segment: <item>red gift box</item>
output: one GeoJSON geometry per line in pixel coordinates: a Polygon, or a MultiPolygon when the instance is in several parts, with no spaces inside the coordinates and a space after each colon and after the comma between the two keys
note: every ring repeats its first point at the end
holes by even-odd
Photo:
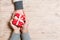
{"type": "Polygon", "coordinates": [[[16,17],[17,17],[17,19],[13,19],[12,24],[17,26],[18,27],[22,27],[24,25],[25,21],[25,14],[21,15],[20,13],[17,13],[13,16],[16,17]]]}

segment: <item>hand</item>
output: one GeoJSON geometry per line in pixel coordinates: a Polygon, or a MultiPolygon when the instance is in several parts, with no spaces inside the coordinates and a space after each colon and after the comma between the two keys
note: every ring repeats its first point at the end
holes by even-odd
{"type": "Polygon", "coordinates": [[[28,28],[29,22],[27,18],[26,17],[26,21],[24,25],[23,26],[22,31],[23,33],[27,33],[28,32],[28,28]]]}
{"type": "Polygon", "coordinates": [[[12,20],[10,22],[11,25],[14,30],[19,30],[21,29],[16,26],[12,24],[13,19],[15,18],[14,15],[16,13],[24,14],[23,11],[24,10],[17,10],[13,12],[12,20]]]}
{"type": "Polygon", "coordinates": [[[12,24],[13,18],[10,22],[10,24],[13,29],[15,33],[20,33],[20,28],[19,28],[16,26],[12,24]]]}

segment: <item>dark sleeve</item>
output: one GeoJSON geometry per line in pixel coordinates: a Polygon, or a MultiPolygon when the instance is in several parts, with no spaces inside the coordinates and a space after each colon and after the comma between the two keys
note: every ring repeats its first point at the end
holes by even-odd
{"type": "Polygon", "coordinates": [[[13,3],[14,5],[15,10],[23,9],[23,1],[17,1],[13,3]]]}

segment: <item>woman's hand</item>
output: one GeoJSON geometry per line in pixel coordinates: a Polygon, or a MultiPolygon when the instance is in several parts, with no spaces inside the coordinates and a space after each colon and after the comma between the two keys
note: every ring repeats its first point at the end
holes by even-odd
{"type": "Polygon", "coordinates": [[[24,15],[23,10],[17,10],[13,12],[13,15],[11,20],[10,23],[14,31],[15,30],[19,30],[21,29],[16,26],[12,24],[13,19],[15,19],[14,15],[16,14],[14,13],[20,13],[22,15],[23,13],[24,15]]]}
{"type": "Polygon", "coordinates": [[[13,18],[10,22],[10,24],[15,33],[20,33],[20,28],[19,28],[16,26],[12,24],[13,18]]]}
{"type": "Polygon", "coordinates": [[[29,22],[27,18],[26,17],[26,21],[24,25],[23,26],[22,31],[23,33],[27,33],[28,32],[28,28],[29,22]]]}

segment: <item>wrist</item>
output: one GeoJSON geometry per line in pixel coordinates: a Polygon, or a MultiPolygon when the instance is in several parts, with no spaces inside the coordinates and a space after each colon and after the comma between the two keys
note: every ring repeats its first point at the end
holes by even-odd
{"type": "Polygon", "coordinates": [[[21,10],[15,10],[14,14],[17,13],[21,14],[22,16],[24,13],[23,9],[19,9],[21,10]]]}
{"type": "Polygon", "coordinates": [[[28,29],[23,29],[22,33],[23,32],[24,33],[28,33],[28,29]]]}
{"type": "Polygon", "coordinates": [[[20,34],[20,30],[14,30],[14,33],[16,33],[20,34]]]}

